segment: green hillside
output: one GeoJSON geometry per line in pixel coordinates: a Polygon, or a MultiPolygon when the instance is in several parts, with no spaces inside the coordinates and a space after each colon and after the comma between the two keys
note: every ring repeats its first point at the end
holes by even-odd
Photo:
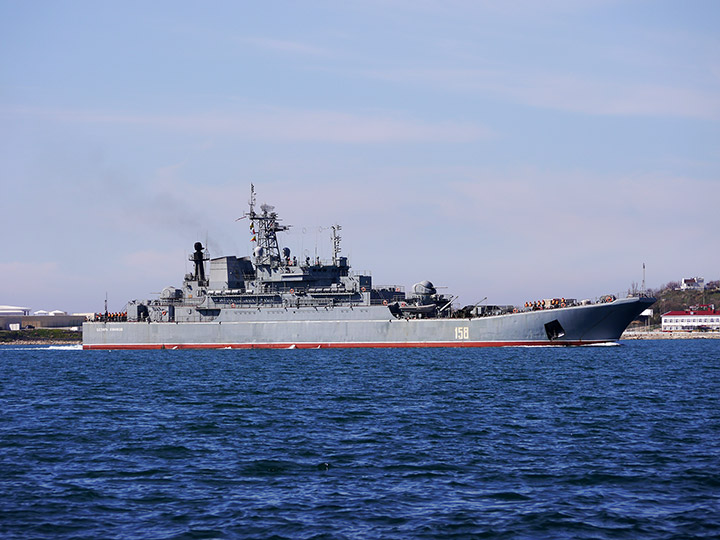
{"type": "Polygon", "coordinates": [[[0,343],[29,342],[50,342],[79,343],[82,339],[82,332],[65,329],[55,328],[39,328],[35,329],[26,329],[15,331],[0,331],[0,343]]]}
{"type": "Polygon", "coordinates": [[[676,290],[678,283],[670,283],[657,290],[647,291],[657,298],[657,302],[652,307],[654,314],[649,324],[660,324],[661,320],[661,315],[669,311],[684,310],[690,307],[705,304],[714,304],[716,309],[720,309],[720,288],[718,288],[718,281],[709,282],[705,291],[676,290]]]}

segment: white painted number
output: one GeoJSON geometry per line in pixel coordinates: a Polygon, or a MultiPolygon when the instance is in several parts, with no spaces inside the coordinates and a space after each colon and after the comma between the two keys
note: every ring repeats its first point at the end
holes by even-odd
{"type": "Polygon", "coordinates": [[[468,339],[469,337],[469,328],[467,327],[456,327],[455,330],[455,339],[468,339]]]}

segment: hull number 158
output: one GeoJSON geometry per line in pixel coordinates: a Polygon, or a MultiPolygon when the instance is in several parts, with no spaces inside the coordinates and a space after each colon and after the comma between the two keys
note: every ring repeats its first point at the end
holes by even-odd
{"type": "Polygon", "coordinates": [[[468,339],[469,337],[469,328],[467,327],[456,327],[455,330],[455,339],[461,340],[462,339],[468,339]]]}

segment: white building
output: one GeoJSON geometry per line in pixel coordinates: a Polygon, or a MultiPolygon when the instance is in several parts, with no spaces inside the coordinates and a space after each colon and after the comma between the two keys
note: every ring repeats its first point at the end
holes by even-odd
{"type": "Polygon", "coordinates": [[[30,314],[30,308],[21,307],[4,305],[0,305],[0,316],[26,316],[30,314]]]}
{"type": "Polygon", "coordinates": [[[720,331],[720,310],[715,310],[713,305],[708,306],[701,306],[683,311],[671,311],[666,313],[661,316],[661,325],[662,331],[720,331]]]}
{"type": "Polygon", "coordinates": [[[704,278],[700,277],[694,277],[692,278],[683,278],[681,281],[680,290],[705,290],[704,278]]]}

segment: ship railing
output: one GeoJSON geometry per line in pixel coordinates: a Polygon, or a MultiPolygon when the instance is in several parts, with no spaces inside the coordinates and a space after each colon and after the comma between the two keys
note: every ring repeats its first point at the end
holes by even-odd
{"type": "Polygon", "coordinates": [[[320,307],[324,308],[329,307],[329,308],[336,307],[349,307],[353,305],[360,305],[355,302],[346,302],[338,303],[336,299],[331,297],[329,298],[304,298],[297,301],[288,303],[287,307],[320,307]]]}
{"type": "Polygon", "coordinates": [[[407,302],[407,299],[403,296],[396,296],[389,298],[375,298],[371,299],[370,304],[373,305],[386,305],[391,303],[400,302],[407,302]]]}
{"type": "Polygon", "coordinates": [[[303,257],[298,257],[287,259],[282,259],[279,266],[286,267],[296,267],[307,268],[317,266],[339,266],[331,259],[326,259],[318,257],[310,257],[307,256],[303,257]]]}
{"type": "Polygon", "coordinates": [[[405,293],[405,287],[400,285],[376,285],[372,288],[378,291],[387,291],[401,293],[405,293]]]}
{"type": "Polygon", "coordinates": [[[360,305],[360,302],[350,302],[344,301],[340,303],[337,299],[332,297],[326,298],[311,298],[297,297],[293,300],[284,301],[280,300],[271,300],[267,298],[256,298],[251,299],[247,298],[241,301],[233,302],[228,301],[216,303],[216,308],[235,308],[252,309],[285,308],[289,309],[296,308],[316,307],[320,308],[331,307],[344,307],[352,305],[360,305]]]}

